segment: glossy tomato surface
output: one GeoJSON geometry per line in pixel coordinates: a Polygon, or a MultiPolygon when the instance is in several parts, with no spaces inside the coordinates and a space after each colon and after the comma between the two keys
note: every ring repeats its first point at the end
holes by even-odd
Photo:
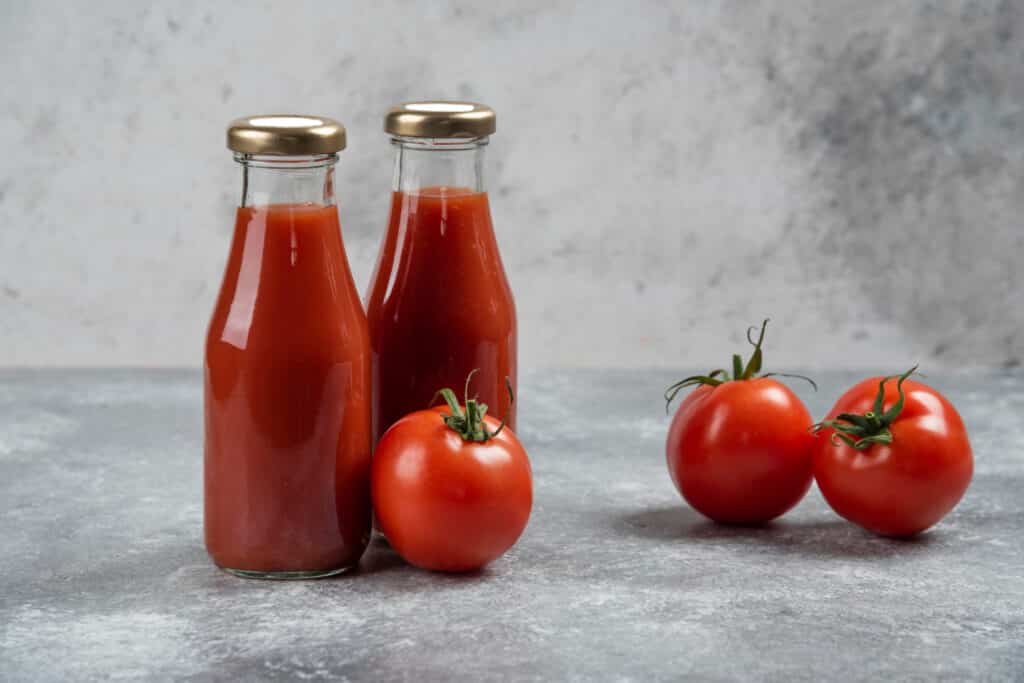
{"type": "MultiPolygon", "coordinates": [[[[887,536],[909,536],[925,530],[937,523],[958,503],[969,485],[973,472],[973,456],[963,421],[951,403],[936,390],[922,383],[908,379],[903,385],[906,398],[903,409],[890,426],[892,444],[875,444],[862,451],[831,438],[833,430],[827,428],[818,433],[814,456],[814,475],[823,496],[839,515],[871,531],[887,536]]],[[[872,409],[881,377],[864,380],[847,391],[834,406],[827,419],[831,420],[841,413],[863,414],[872,409]]],[[[885,385],[884,409],[889,410],[898,398],[896,379],[891,379],[885,385]]]]}
{"type": "MultiPolygon", "coordinates": [[[[491,440],[482,443],[468,442],[443,423],[441,415],[448,410],[440,407],[410,414],[398,421],[382,436],[374,456],[372,471],[372,493],[378,525],[396,551],[408,562],[424,569],[454,572],[468,571],[480,568],[499,557],[515,543],[527,525],[532,505],[532,473],[527,455],[513,432],[507,428],[491,440]]],[[[488,415],[484,420],[491,432],[498,428],[499,422],[488,415]]]]}
{"type": "Polygon", "coordinates": [[[666,448],[669,471],[677,488],[688,503],[704,515],[718,522],[741,524],[763,523],[781,515],[798,503],[808,490],[812,477],[811,451],[816,439],[807,431],[813,421],[805,406],[788,387],[770,377],[726,382],[717,386],[698,385],[681,403],[670,428],[666,448]]]}

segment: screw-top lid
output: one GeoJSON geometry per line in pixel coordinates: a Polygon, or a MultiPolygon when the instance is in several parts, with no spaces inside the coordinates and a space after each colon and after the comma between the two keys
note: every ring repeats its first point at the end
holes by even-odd
{"type": "Polygon", "coordinates": [[[346,130],[340,122],[324,117],[288,114],[275,114],[239,118],[231,122],[227,130],[227,147],[233,151],[252,154],[289,155],[331,154],[346,148],[346,130]]]}
{"type": "Polygon", "coordinates": [[[490,107],[478,103],[457,101],[438,101],[407,102],[393,107],[385,114],[384,130],[391,135],[407,137],[441,138],[482,137],[493,134],[496,129],[496,114],[490,107]]]}

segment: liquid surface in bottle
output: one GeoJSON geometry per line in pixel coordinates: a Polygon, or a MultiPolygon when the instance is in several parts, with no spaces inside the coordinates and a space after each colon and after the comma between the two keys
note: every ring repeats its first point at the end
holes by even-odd
{"type": "Polygon", "coordinates": [[[208,552],[219,566],[244,571],[289,572],[323,571],[354,566],[366,547],[370,530],[369,469],[371,450],[369,340],[367,326],[342,245],[336,206],[273,205],[238,209],[235,231],[222,287],[208,331],[205,364],[205,535],[208,552]]]}
{"type": "Polygon", "coordinates": [[[412,192],[394,192],[391,217],[369,295],[367,305],[373,351],[374,404],[374,435],[378,439],[391,424],[410,412],[426,408],[440,388],[451,387],[461,399],[466,376],[478,368],[469,391],[489,406],[488,413],[500,419],[507,415],[510,427],[515,429],[515,410],[504,384],[506,377],[516,386],[516,318],[514,304],[493,232],[487,194],[464,188],[432,187],[412,192]]]}

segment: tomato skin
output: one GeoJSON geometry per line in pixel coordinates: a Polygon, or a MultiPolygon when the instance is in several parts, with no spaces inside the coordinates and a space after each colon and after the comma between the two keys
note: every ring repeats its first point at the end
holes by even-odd
{"type": "MultiPolygon", "coordinates": [[[[825,428],[818,434],[813,458],[815,479],[826,501],[841,517],[880,535],[900,537],[911,536],[932,527],[955,507],[967,489],[973,474],[973,456],[963,421],[953,406],[941,393],[922,383],[909,379],[904,382],[905,405],[890,427],[893,438],[892,444],[876,444],[861,452],[842,442],[832,443],[833,429],[825,428]]],[[[841,413],[863,414],[872,409],[881,376],[864,380],[851,388],[839,399],[826,419],[831,420],[841,413]]],[[[884,409],[888,410],[898,398],[895,379],[885,383],[884,409]]]]}
{"type": "Polygon", "coordinates": [[[698,511],[717,522],[737,524],[764,523],[781,515],[797,504],[809,489],[812,477],[811,451],[816,440],[808,430],[813,420],[805,406],[789,388],[772,378],[755,378],[750,380],[729,381],[717,386],[700,385],[683,400],[672,422],[666,445],[667,464],[673,481],[685,500],[698,511]]]}
{"type": "MultiPolygon", "coordinates": [[[[377,523],[394,549],[409,563],[428,570],[462,572],[478,569],[500,556],[516,542],[527,525],[532,504],[532,476],[530,464],[524,449],[512,431],[506,428],[496,437],[484,443],[466,442],[442,421],[441,414],[449,411],[439,407],[410,414],[395,423],[382,437],[375,452],[372,467],[372,493],[377,523]]],[[[501,423],[487,415],[485,421],[490,432],[496,430],[501,423]]]]}

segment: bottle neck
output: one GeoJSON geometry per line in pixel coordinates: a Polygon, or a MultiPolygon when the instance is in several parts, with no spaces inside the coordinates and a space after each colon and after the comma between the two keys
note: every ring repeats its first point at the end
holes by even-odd
{"type": "Polygon", "coordinates": [[[235,161],[242,166],[242,194],[240,206],[247,207],[288,204],[334,206],[334,167],[337,161],[337,154],[329,154],[294,156],[262,155],[235,153],[235,161]]]}
{"type": "Polygon", "coordinates": [[[427,188],[438,189],[468,189],[475,192],[486,192],[483,173],[484,151],[488,141],[487,137],[475,138],[441,139],[401,137],[392,137],[392,144],[395,148],[395,160],[393,190],[404,192],[417,192],[427,188]]]}

